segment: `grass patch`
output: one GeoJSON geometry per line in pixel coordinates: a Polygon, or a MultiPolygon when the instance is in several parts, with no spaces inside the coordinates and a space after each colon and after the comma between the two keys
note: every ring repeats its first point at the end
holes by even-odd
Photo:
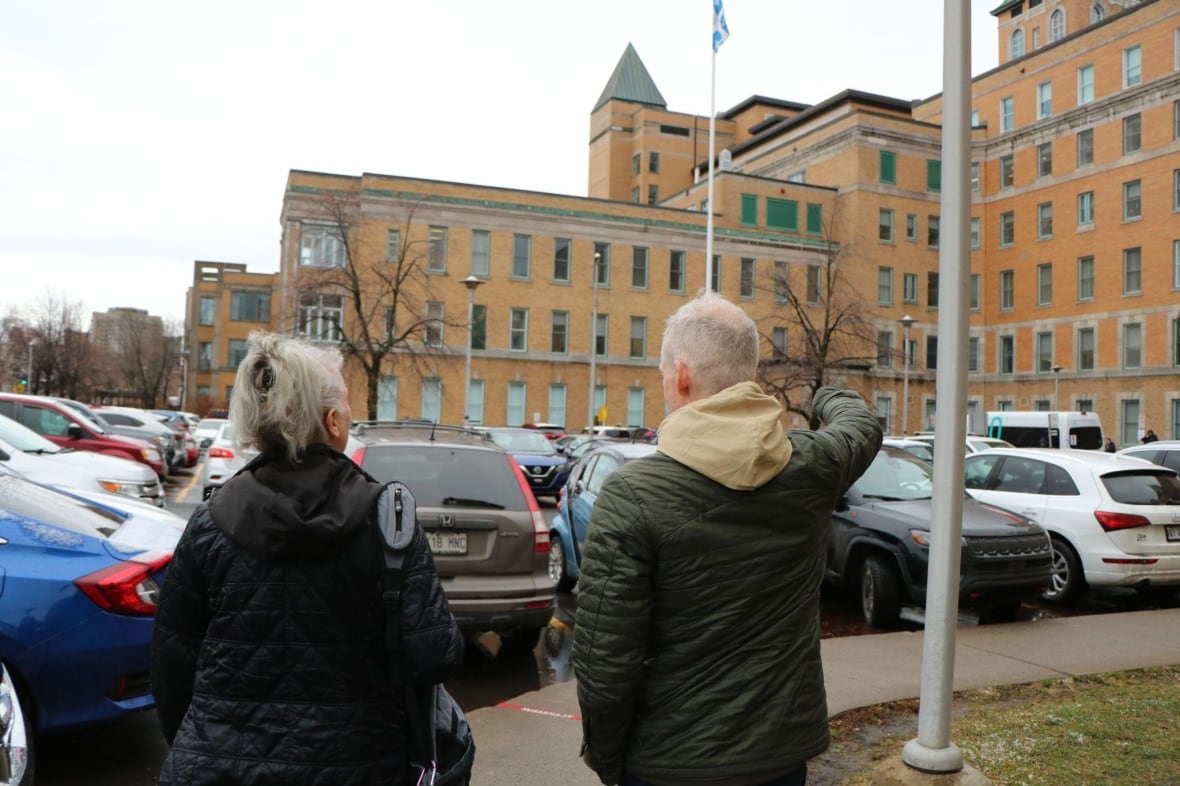
{"type": "MultiPolygon", "coordinates": [[[[1180,667],[1066,678],[1027,684],[956,693],[950,739],[963,750],[965,761],[993,782],[1007,786],[1136,784],[1151,785],[1180,784],[1180,667]]],[[[908,701],[857,710],[832,718],[833,746],[814,770],[818,778],[809,778],[809,784],[838,784],[852,786],[870,783],[874,762],[899,753],[902,745],[916,735],[917,701],[908,701]],[[855,773],[839,772],[848,768],[835,762],[853,766],[855,773]]]]}

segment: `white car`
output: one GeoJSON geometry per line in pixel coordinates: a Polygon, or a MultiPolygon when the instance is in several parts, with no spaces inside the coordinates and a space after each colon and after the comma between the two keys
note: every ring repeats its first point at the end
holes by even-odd
{"type": "Polygon", "coordinates": [[[1150,443],[1137,445],[1119,450],[1115,455],[1129,456],[1149,461],[1155,464],[1171,468],[1180,472],[1180,440],[1158,440],[1150,443]]]}
{"type": "Polygon", "coordinates": [[[882,441],[882,446],[898,448],[905,451],[929,463],[933,463],[933,443],[912,438],[891,436],[885,436],[882,441]]]}
{"type": "Polygon", "coordinates": [[[201,420],[192,432],[199,449],[203,451],[207,449],[217,435],[223,425],[229,422],[225,419],[217,418],[206,418],[201,420]]]}
{"type": "MultiPolygon", "coordinates": [[[[1003,439],[968,434],[965,439],[965,454],[969,455],[995,448],[1011,448],[1015,446],[1003,439]]],[[[933,434],[921,434],[906,438],[912,440],[926,442],[933,451],[935,438],[933,434]]]]}
{"type": "Polygon", "coordinates": [[[208,499],[215,489],[219,488],[250,461],[258,453],[253,450],[244,450],[234,442],[231,425],[228,421],[223,423],[207,449],[202,476],[202,499],[208,499]]]}
{"type": "Polygon", "coordinates": [[[1078,597],[1087,587],[1102,588],[1123,587],[1141,590],[1180,586],[1180,476],[1175,471],[1137,459],[1093,451],[1067,451],[1052,449],[1011,448],[990,450],[966,457],[966,491],[974,498],[1032,519],[1050,533],[1054,563],[1050,586],[1044,594],[1045,599],[1065,603],[1078,597]]]}
{"type": "Polygon", "coordinates": [[[30,429],[0,414],[0,463],[27,479],[61,488],[77,489],[83,492],[104,491],[122,495],[159,507],[165,505],[165,492],[155,472],[147,465],[121,458],[88,451],[78,451],[61,448],[30,429]]]}

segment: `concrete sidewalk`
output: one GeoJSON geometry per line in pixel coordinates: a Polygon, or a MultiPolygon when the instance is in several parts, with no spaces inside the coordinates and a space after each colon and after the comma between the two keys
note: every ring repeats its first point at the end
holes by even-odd
{"type": "MultiPolygon", "coordinates": [[[[1180,609],[1165,609],[957,628],[954,690],[1031,682],[1043,679],[1180,664],[1180,609]]],[[[599,779],[580,762],[581,729],[575,684],[571,681],[548,686],[496,706],[475,710],[468,715],[478,746],[473,782],[479,786],[595,786],[599,779]]],[[[900,632],[823,640],[822,650],[830,715],[850,709],[920,696],[923,632],[900,632]]]]}

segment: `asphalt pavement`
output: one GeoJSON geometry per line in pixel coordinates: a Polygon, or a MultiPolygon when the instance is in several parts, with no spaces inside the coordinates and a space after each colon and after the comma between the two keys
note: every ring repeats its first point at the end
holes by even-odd
{"type": "MultiPolygon", "coordinates": [[[[964,627],[956,629],[954,687],[956,691],[1082,675],[1180,664],[1180,609],[1163,609],[964,627]]],[[[580,760],[581,728],[575,681],[553,684],[490,707],[479,708],[467,714],[478,746],[472,782],[484,786],[593,786],[600,781],[580,760]]],[[[922,630],[825,639],[821,644],[830,715],[856,708],[920,696],[923,649],[922,630]]]]}

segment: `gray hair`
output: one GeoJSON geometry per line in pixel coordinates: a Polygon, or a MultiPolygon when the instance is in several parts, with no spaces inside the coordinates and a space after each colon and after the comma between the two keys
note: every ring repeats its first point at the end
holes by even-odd
{"type": "Polygon", "coordinates": [[[661,351],[661,362],[668,366],[677,359],[688,367],[695,382],[700,385],[705,395],[711,395],[731,386],[755,378],[759,352],[759,337],[755,323],[741,308],[716,292],[701,291],[695,298],[679,308],[666,322],[661,351]]]}
{"type": "Polygon", "coordinates": [[[231,397],[229,416],[236,442],[245,447],[252,447],[262,452],[285,452],[292,462],[300,461],[310,444],[328,441],[322,418],[329,409],[342,407],[348,393],[341,374],[343,360],[339,351],[315,345],[300,339],[275,333],[255,332],[249,336],[247,353],[238,368],[231,397]]]}

